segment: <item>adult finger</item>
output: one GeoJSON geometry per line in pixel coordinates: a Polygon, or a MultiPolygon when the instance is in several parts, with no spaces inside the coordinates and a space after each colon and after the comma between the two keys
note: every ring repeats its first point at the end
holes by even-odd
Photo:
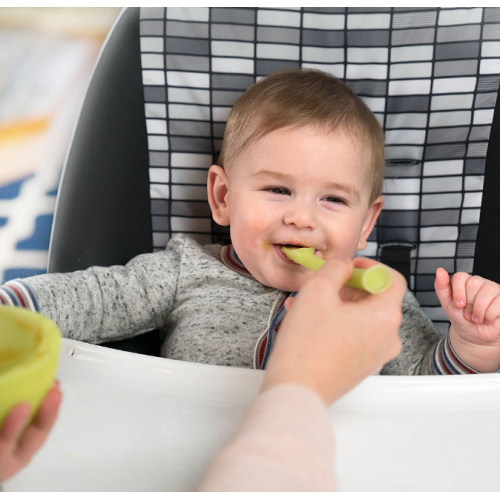
{"type": "MultiPolygon", "coordinates": [[[[393,284],[395,284],[396,293],[398,293],[403,289],[405,290],[407,287],[407,282],[403,275],[394,269],[389,266],[386,266],[392,271],[393,284]]],[[[381,263],[372,259],[364,257],[355,257],[352,261],[354,267],[362,269],[366,269],[374,266],[375,265],[380,265],[381,263]]],[[[389,290],[393,288],[392,286],[389,290]]]]}
{"type": "Polygon", "coordinates": [[[402,301],[407,288],[407,282],[403,275],[397,271],[391,268],[390,268],[392,275],[392,285],[385,291],[378,294],[372,294],[367,297],[366,302],[369,302],[378,307],[382,304],[392,305],[401,308],[402,301]]]}
{"type": "Polygon", "coordinates": [[[285,299],[284,304],[285,310],[288,312],[292,306],[293,305],[294,297],[287,297],[289,298],[285,299]]]}
{"type": "Polygon", "coordinates": [[[28,420],[31,410],[30,405],[26,403],[21,403],[13,408],[5,419],[0,431],[0,480],[4,480],[8,479],[5,469],[15,450],[19,439],[28,420]]]}
{"type": "Polygon", "coordinates": [[[352,274],[353,266],[353,262],[335,258],[328,261],[317,271],[308,280],[304,285],[301,291],[297,297],[304,296],[307,292],[315,301],[320,296],[324,296],[328,295],[328,298],[337,302],[340,300],[339,295],[340,290],[345,286],[352,274]]]}
{"type": "Polygon", "coordinates": [[[399,329],[403,318],[402,311],[402,302],[407,289],[407,284],[406,280],[402,274],[391,268],[393,279],[391,287],[382,293],[370,295],[364,300],[363,304],[358,304],[357,307],[362,307],[360,314],[368,315],[372,320],[374,324],[380,325],[384,324],[385,327],[377,330],[380,334],[392,347],[391,351],[392,355],[391,359],[399,354],[401,350],[401,340],[399,336],[399,329]]]}
{"type": "Polygon", "coordinates": [[[22,466],[28,463],[45,441],[57,417],[60,404],[62,397],[57,381],[42,403],[31,425],[26,430],[20,439],[18,447],[16,451],[16,457],[22,466]]]}
{"type": "Polygon", "coordinates": [[[354,267],[364,269],[369,268],[375,265],[379,265],[381,263],[379,262],[374,260],[366,257],[362,257],[358,256],[353,258],[352,262],[353,262],[354,267]]]}

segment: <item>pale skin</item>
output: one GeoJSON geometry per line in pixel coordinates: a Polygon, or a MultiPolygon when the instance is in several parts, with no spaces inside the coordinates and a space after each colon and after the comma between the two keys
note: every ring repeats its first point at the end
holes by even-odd
{"type": "Polygon", "coordinates": [[[59,387],[59,383],[55,382],[53,387],[48,393],[32,422],[28,425],[30,406],[24,403],[16,406],[10,413],[4,422],[0,430],[0,481],[6,481],[27,465],[45,442],[57,417],[62,396],[59,387]]]}
{"type": "Polygon", "coordinates": [[[435,289],[444,311],[451,323],[449,332],[452,345],[459,357],[472,368],[484,373],[497,371],[500,365],[500,286],[496,283],[478,276],[472,276],[464,272],[455,273],[451,278],[443,268],[438,268],[436,272],[435,289]]]}
{"type": "Polygon", "coordinates": [[[282,129],[267,134],[245,150],[226,171],[216,164],[210,168],[207,182],[208,196],[214,220],[221,225],[230,225],[231,241],[238,256],[251,274],[262,284],[285,291],[298,291],[313,272],[289,261],[280,250],[283,245],[314,247],[323,259],[342,258],[352,259],[356,251],[366,248],[367,241],[383,205],[381,196],[371,201],[371,184],[369,174],[372,153],[356,139],[339,130],[331,134],[308,126],[282,129]]]}

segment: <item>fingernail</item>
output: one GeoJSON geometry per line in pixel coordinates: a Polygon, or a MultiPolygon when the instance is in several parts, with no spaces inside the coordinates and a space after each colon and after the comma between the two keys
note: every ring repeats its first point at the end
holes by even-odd
{"type": "Polygon", "coordinates": [[[465,305],[465,301],[461,300],[457,300],[456,303],[457,306],[459,307],[463,307],[465,305]]]}
{"type": "Polygon", "coordinates": [[[472,321],[476,323],[479,323],[480,321],[480,319],[476,316],[472,316],[472,321]]]}

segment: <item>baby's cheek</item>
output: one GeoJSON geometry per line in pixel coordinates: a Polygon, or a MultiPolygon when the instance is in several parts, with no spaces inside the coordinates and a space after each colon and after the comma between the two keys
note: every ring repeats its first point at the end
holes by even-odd
{"type": "Polygon", "coordinates": [[[257,239],[254,234],[247,230],[243,231],[240,230],[236,232],[236,234],[232,235],[232,242],[237,253],[240,258],[244,257],[242,256],[254,255],[256,251],[260,250],[260,243],[257,239]]]}
{"type": "Polygon", "coordinates": [[[240,244],[244,245],[250,251],[260,252],[271,248],[272,234],[273,223],[268,219],[269,214],[263,213],[262,210],[257,209],[257,210],[248,211],[241,215],[237,225],[235,224],[240,244]]]}
{"type": "Polygon", "coordinates": [[[240,227],[239,231],[242,238],[249,242],[256,241],[262,239],[264,231],[264,226],[258,217],[248,217],[240,227]]]}

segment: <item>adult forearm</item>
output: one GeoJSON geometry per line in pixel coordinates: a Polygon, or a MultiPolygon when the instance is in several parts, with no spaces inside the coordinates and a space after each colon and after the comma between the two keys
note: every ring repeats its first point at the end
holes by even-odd
{"type": "Polygon", "coordinates": [[[333,473],[334,446],[330,420],[324,404],[317,394],[302,386],[294,384],[284,384],[262,392],[256,399],[246,414],[237,435],[212,464],[200,487],[200,491],[333,491],[335,487],[333,473]]]}

